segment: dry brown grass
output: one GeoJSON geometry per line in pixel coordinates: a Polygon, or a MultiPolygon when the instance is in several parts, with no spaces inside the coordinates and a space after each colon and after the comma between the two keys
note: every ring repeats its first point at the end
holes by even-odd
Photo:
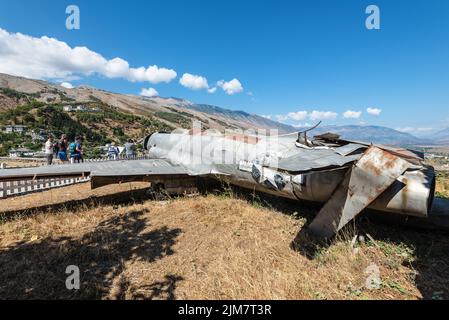
{"type": "Polygon", "coordinates": [[[449,198],[449,172],[438,172],[437,177],[436,192],[438,196],[445,197],[449,198]]]}
{"type": "Polygon", "coordinates": [[[2,159],[0,162],[1,163],[5,164],[7,168],[12,168],[31,167],[40,166],[45,164],[45,160],[41,161],[33,161],[18,159],[2,159]]]}
{"type": "Polygon", "coordinates": [[[321,248],[312,261],[290,248],[291,241],[310,215],[295,204],[282,208],[273,203],[273,209],[256,201],[250,201],[231,195],[210,195],[150,202],[142,196],[130,199],[133,192],[107,198],[107,194],[141,186],[128,184],[97,190],[95,202],[83,200],[88,193],[88,185],[81,185],[53,190],[52,201],[48,200],[50,191],[30,196],[27,204],[21,198],[1,200],[2,211],[20,211],[31,203],[41,208],[30,216],[13,214],[16,218],[5,220],[0,226],[0,298],[174,299],[398,299],[447,298],[449,291],[449,240],[441,235],[425,233],[362,222],[357,233],[370,233],[376,240],[355,243],[355,249],[351,244],[352,231],[328,248],[321,248]],[[72,264],[79,265],[83,277],[80,291],[70,291],[65,288],[65,267],[72,264]],[[366,289],[365,282],[367,277],[366,268],[373,263],[379,267],[382,284],[379,289],[366,289]],[[65,209],[60,205],[52,205],[65,198],[54,193],[77,195],[77,200],[65,209]]]}

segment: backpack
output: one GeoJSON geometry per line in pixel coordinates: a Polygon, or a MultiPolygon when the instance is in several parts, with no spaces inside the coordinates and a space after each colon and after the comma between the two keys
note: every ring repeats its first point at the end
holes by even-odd
{"type": "Polygon", "coordinates": [[[69,152],[72,154],[76,153],[76,144],[77,143],[74,142],[70,143],[69,148],[69,152]]]}

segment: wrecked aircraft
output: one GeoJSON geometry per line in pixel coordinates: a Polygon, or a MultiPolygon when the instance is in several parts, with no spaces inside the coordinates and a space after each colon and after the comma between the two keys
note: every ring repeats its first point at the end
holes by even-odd
{"type": "Polygon", "coordinates": [[[0,170],[0,181],[60,177],[89,176],[93,189],[109,184],[136,181],[149,181],[153,188],[163,189],[169,193],[182,193],[187,190],[195,189],[200,179],[212,179],[227,182],[233,185],[285,198],[325,203],[307,229],[308,233],[321,239],[329,239],[366,208],[387,213],[426,218],[433,216],[447,216],[446,208],[437,201],[434,204],[435,174],[434,169],[423,164],[423,154],[406,149],[345,140],[334,134],[328,133],[310,139],[306,136],[311,129],[302,132],[286,135],[255,135],[206,133],[191,131],[168,133],[154,133],[144,139],[144,146],[151,159],[145,160],[98,162],[70,165],[58,165],[46,167],[0,170]]]}

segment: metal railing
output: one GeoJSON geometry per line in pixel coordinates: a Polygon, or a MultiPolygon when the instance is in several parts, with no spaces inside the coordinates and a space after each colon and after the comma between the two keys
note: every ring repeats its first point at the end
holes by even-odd
{"type": "MultiPolygon", "coordinates": [[[[115,159],[112,159],[106,156],[104,156],[97,158],[88,158],[84,159],[84,162],[99,162],[104,161],[127,160],[142,160],[151,159],[148,155],[144,154],[140,154],[132,157],[124,156],[120,156],[115,159]]],[[[8,161],[27,162],[34,162],[38,163],[42,165],[46,165],[46,158],[24,157],[16,157],[18,158],[10,157],[0,157],[0,162],[1,164],[2,160],[8,161]]],[[[53,160],[54,164],[61,164],[62,162],[57,158],[53,160]]]]}
{"type": "Polygon", "coordinates": [[[0,182],[0,200],[8,197],[22,195],[31,193],[44,191],[50,189],[81,183],[89,181],[89,178],[51,178],[47,179],[25,180],[16,181],[12,181],[0,182]]]}
{"type": "MultiPolygon", "coordinates": [[[[0,182],[0,199],[37,192],[41,192],[49,189],[62,187],[89,181],[90,177],[84,178],[80,177],[78,178],[50,178],[46,179],[24,180],[0,182]]],[[[152,159],[147,155],[139,155],[132,157],[120,157],[113,159],[107,157],[88,159],[83,160],[86,163],[96,162],[117,161],[124,160],[128,161],[152,159]]],[[[43,162],[39,165],[45,165],[46,159],[34,158],[30,161],[43,162]]],[[[14,160],[18,160],[13,158],[4,158],[2,159],[14,160]]],[[[17,158],[21,160],[29,160],[28,158],[17,158]]],[[[6,169],[0,169],[1,170],[8,170],[6,169]]]]}

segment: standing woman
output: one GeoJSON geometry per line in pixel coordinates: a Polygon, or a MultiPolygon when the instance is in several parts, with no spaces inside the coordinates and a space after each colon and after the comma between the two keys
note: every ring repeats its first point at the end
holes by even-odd
{"type": "Polygon", "coordinates": [[[59,149],[58,153],[58,157],[63,163],[68,162],[67,151],[68,146],[68,142],[67,138],[65,134],[64,133],[61,137],[61,138],[58,143],[59,149]]]}

